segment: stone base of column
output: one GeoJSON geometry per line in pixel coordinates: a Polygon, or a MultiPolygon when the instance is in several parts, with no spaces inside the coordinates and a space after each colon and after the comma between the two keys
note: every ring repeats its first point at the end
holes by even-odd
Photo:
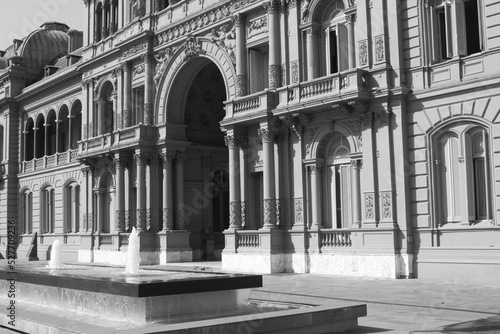
{"type": "Polygon", "coordinates": [[[172,263],[185,262],[193,262],[193,252],[189,244],[189,238],[191,233],[187,231],[172,230],[161,231],[158,235],[160,240],[160,264],[172,263]]]}
{"type": "Polygon", "coordinates": [[[231,201],[229,204],[230,225],[229,228],[232,229],[241,229],[241,202],[237,201],[231,201]]]}
{"type": "Polygon", "coordinates": [[[270,229],[277,228],[276,221],[277,217],[276,206],[276,200],[274,199],[265,199],[263,200],[264,204],[264,223],[262,229],[270,229]]]}

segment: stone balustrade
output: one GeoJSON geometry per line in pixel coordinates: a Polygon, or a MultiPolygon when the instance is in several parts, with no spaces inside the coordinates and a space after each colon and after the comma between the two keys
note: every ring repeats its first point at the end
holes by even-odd
{"type": "Polygon", "coordinates": [[[44,169],[49,168],[55,167],[63,165],[76,161],[78,150],[67,150],[69,151],[54,154],[49,156],[45,156],[40,158],[36,158],[29,161],[25,161],[20,164],[21,173],[26,173],[44,169]]]}

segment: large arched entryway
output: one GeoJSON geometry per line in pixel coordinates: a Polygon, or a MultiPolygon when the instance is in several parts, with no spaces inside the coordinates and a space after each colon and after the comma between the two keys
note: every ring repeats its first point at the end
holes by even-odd
{"type": "Polygon", "coordinates": [[[228,151],[225,145],[224,134],[220,128],[220,122],[225,116],[224,102],[226,98],[226,87],[223,76],[217,65],[205,57],[199,57],[189,61],[179,72],[174,81],[168,108],[166,116],[167,123],[176,123],[185,125],[184,138],[190,144],[185,151],[187,157],[183,164],[176,164],[174,170],[177,176],[181,167],[184,177],[184,198],[179,198],[179,192],[174,197],[174,206],[184,205],[184,220],[186,228],[190,233],[190,246],[193,251],[193,260],[200,260],[207,257],[207,244],[210,248],[212,243],[206,241],[216,240],[215,249],[209,249],[208,257],[212,259],[220,259],[220,253],[224,247],[223,242],[222,231],[229,227],[229,200],[227,183],[228,167],[228,151]],[[216,182],[225,177],[226,181],[216,182]]]}

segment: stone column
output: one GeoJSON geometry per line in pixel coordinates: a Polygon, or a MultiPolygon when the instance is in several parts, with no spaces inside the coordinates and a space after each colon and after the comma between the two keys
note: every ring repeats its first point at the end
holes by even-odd
{"type": "MultiPolygon", "coordinates": [[[[56,133],[55,148],[55,152],[59,153],[61,149],[59,146],[59,138],[60,123],[63,121],[61,120],[57,119],[55,120],[56,128],[56,133]]],[[[71,140],[71,125],[69,130],[70,132],[70,142],[71,140]]],[[[68,117],[69,119],[69,114],[68,117]]]]}
{"type": "Polygon", "coordinates": [[[268,13],[269,49],[269,89],[275,89],[281,86],[280,61],[280,51],[281,43],[280,45],[279,26],[279,0],[271,0],[265,4],[268,13]]]}
{"type": "Polygon", "coordinates": [[[102,191],[98,188],[94,190],[95,202],[95,219],[96,217],[95,225],[96,229],[94,229],[98,232],[102,232],[102,201],[103,195],[102,191]]]}
{"type": "Polygon", "coordinates": [[[264,164],[263,176],[264,192],[263,196],[264,208],[264,223],[263,228],[268,229],[277,227],[276,222],[276,207],[275,184],[274,147],[274,132],[268,128],[262,128],[257,131],[263,142],[264,164]]]}
{"type": "Polygon", "coordinates": [[[145,87],[144,96],[145,100],[144,109],[144,124],[149,125],[153,124],[153,94],[154,86],[152,83],[152,79],[154,75],[154,66],[153,62],[154,58],[150,53],[145,53],[143,57],[145,64],[145,87]]]}
{"type": "Polygon", "coordinates": [[[89,181],[90,167],[86,166],[82,166],[81,170],[83,177],[83,185],[81,193],[80,191],[81,211],[81,227],[80,231],[83,232],[87,232],[88,230],[88,215],[89,211],[88,204],[88,197],[89,181]]]}
{"type": "Polygon", "coordinates": [[[37,158],[37,152],[38,154],[37,145],[37,131],[40,129],[36,127],[36,124],[33,129],[33,136],[34,134],[33,143],[33,157],[34,159],[37,158]]]}
{"type": "Polygon", "coordinates": [[[145,169],[147,162],[147,156],[143,153],[137,152],[134,156],[136,163],[136,167],[137,173],[136,177],[137,179],[136,183],[137,187],[137,194],[136,217],[136,227],[138,231],[145,231],[146,227],[146,188],[145,181],[146,183],[145,174],[145,169]]]}
{"type": "Polygon", "coordinates": [[[280,197],[282,215],[281,220],[284,227],[289,228],[293,225],[290,218],[290,194],[291,184],[290,171],[291,163],[289,155],[289,131],[287,127],[282,130],[281,147],[280,153],[281,173],[281,180],[280,184],[282,185],[281,199],[280,197]]]}
{"type": "Polygon", "coordinates": [[[243,96],[247,94],[247,65],[246,54],[247,56],[246,47],[245,17],[243,14],[236,14],[234,20],[235,18],[236,40],[236,80],[236,96],[243,96]]]}
{"type": "Polygon", "coordinates": [[[312,27],[309,27],[311,28],[306,29],[306,39],[307,61],[307,80],[311,80],[317,77],[317,69],[316,52],[317,54],[316,45],[316,38],[315,34],[317,30],[312,27]]]}
{"type": "Polygon", "coordinates": [[[48,139],[50,124],[45,123],[43,126],[45,127],[44,136],[44,154],[42,155],[47,156],[48,154],[48,144],[49,140],[48,139]]]}
{"type": "Polygon", "coordinates": [[[244,228],[246,225],[246,197],[248,186],[247,167],[245,151],[246,151],[248,145],[248,141],[246,136],[242,136],[240,140],[239,160],[240,162],[240,177],[241,211],[241,226],[244,228]]]}
{"type": "Polygon", "coordinates": [[[110,15],[109,30],[109,34],[111,35],[115,33],[115,24],[116,20],[115,13],[115,5],[111,0],[110,3],[110,15]]]}
{"type": "Polygon", "coordinates": [[[175,230],[186,230],[185,220],[184,199],[184,162],[187,158],[187,153],[177,153],[176,156],[176,201],[177,199],[176,206],[176,215],[175,219],[176,223],[175,230]]]}
{"type": "Polygon", "coordinates": [[[230,222],[229,229],[241,229],[241,205],[240,178],[239,145],[240,137],[232,134],[225,137],[225,143],[229,150],[229,200],[230,222]]]}
{"type": "Polygon", "coordinates": [[[123,63],[124,75],[124,85],[123,90],[124,98],[123,121],[123,127],[126,128],[131,126],[131,76],[132,78],[131,71],[131,63],[132,62],[128,61],[123,63]]]}
{"type": "Polygon", "coordinates": [[[346,22],[347,20],[346,26],[347,30],[348,46],[348,51],[349,69],[352,69],[356,67],[355,46],[354,25],[355,18],[355,14],[348,14],[350,15],[346,15],[346,22]]]}
{"type": "Polygon", "coordinates": [[[152,224],[152,209],[154,206],[152,195],[153,184],[152,181],[152,174],[153,162],[155,158],[154,156],[149,158],[145,167],[146,200],[146,230],[151,232],[152,224]]]}
{"type": "Polygon", "coordinates": [[[318,229],[322,227],[321,218],[322,220],[321,211],[322,206],[321,203],[321,183],[320,185],[321,180],[322,166],[314,165],[309,167],[311,178],[310,177],[311,191],[311,220],[312,218],[311,225],[311,229],[318,229]]]}
{"type": "Polygon", "coordinates": [[[172,163],[175,156],[175,152],[170,152],[163,152],[160,156],[162,161],[163,171],[163,185],[162,189],[163,199],[162,210],[163,230],[174,230],[173,203],[173,195],[172,190],[173,186],[172,177],[172,163]]]}
{"type": "Polygon", "coordinates": [[[124,224],[124,220],[125,197],[125,193],[127,190],[124,186],[124,171],[126,163],[126,159],[123,157],[121,157],[117,154],[115,154],[114,160],[116,168],[116,204],[115,225],[114,230],[118,232],[125,232],[124,224]]]}
{"type": "Polygon", "coordinates": [[[352,168],[352,194],[353,212],[353,216],[352,223],[354,227],[361,227],[361,206],[360,183],[360,169],[362,164],[361,160],[351,160],[352,168]]]}

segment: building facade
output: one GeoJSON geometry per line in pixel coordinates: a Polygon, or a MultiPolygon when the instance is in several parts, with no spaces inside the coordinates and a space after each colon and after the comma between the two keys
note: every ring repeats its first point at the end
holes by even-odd
{"type": "Polygon", "coordinates": [[[86,25],[83,32],[72,30],[64,24],[49,22],[0,53],[0,242],[7,244],[7,224],[11,219],[17,222],[18,257],[26,256],[34,239],[38,242],[38,258],[47,259],[52,241],[61,239],[66,261],[125,264],[128,236],[134,226],[140,233],[141,264],[221,259],[223,269],[267,273],[281,272],[316,273],[379,277],[418,277],[493,283],[500,272],[500,182],[498,149],[500,69],[495,65],[500,57],[500,4],[493,0],[301,0],[176,0],[84,0],[82,7],[86,25]]]}

